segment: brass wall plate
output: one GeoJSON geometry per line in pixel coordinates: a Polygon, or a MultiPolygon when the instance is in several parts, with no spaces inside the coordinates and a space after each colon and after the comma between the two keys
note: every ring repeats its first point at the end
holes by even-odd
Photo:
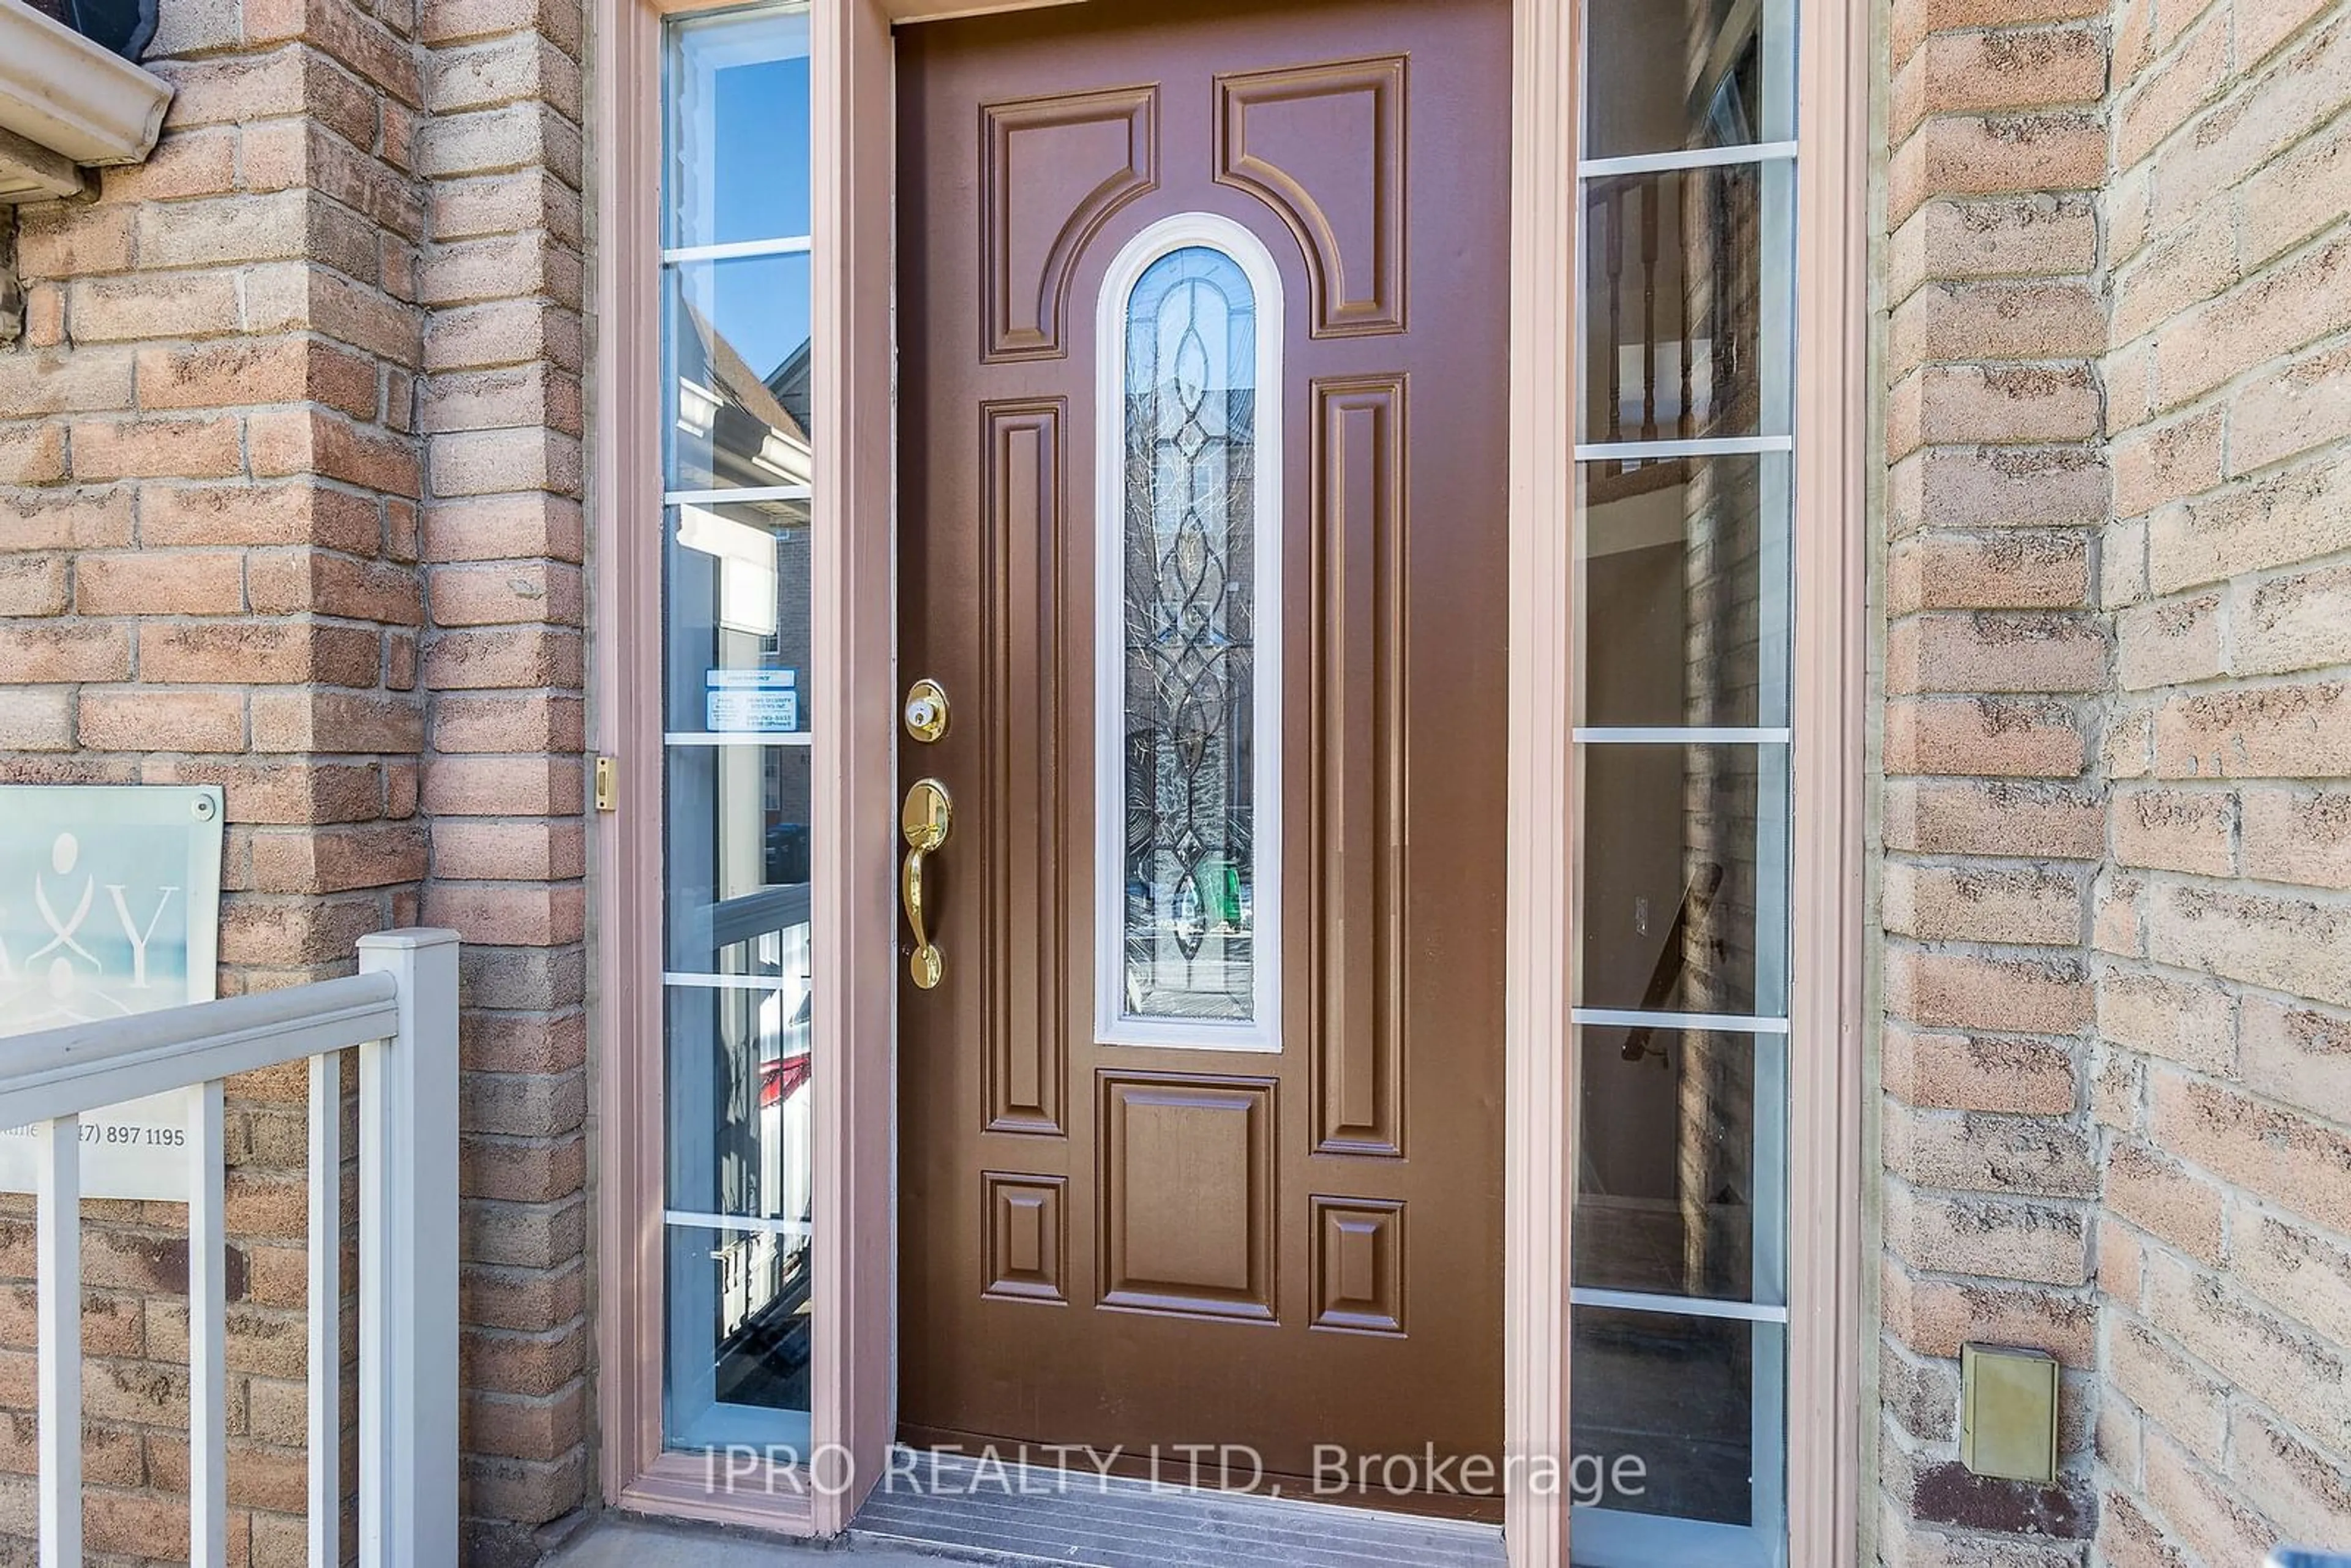
{"type": "Polygon", "coordinates": [[[910,685],[902,711],[903,721],[907,734],[914,740],[926,744],[935,743],[946,734],[950,720],[949,704],[944,687],[933,678],[922,677],[910,685]]]}
{"type": "Polygon", "coordinates": [[[593,805],[597,812],[611,812],[617,809],[617,772],[614,759],[608,756],[599,756],[593,761],[593,805]]]}
{"type": "Polygon", "coordinates": [[[1961,1460],[1970,1472],[1981,1476],[2046,1484],[2053,1483],[2057,1476],[2059,1364],[2050,1353],[2031,1349],[1970,1343],[1961,1346],[1961,1460]]]}

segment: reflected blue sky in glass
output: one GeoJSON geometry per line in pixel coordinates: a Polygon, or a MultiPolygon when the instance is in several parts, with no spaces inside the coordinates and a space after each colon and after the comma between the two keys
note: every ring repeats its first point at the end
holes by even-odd
{"type": "MultiPolygon", "coordinates": [[[[809,22],[804,12],[720,16],[671,26],[665,245],[682,248],[806,236],[810,225],[809,22]]],[[[684,289],[758,376],[768,378],[809,340],[810,319],[805,258],[788,265],[735,266],[688,279],[684,289]]]]}

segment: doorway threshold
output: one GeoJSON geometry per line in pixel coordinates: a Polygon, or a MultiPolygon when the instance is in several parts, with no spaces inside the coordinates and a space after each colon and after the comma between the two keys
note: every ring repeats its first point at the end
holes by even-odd
{"type": "Polygon", "coordinates": [[[991,1560],[1072,1565],[1076,1568],[1500,1568],[1506,1561],[1499,1527],[1297,1500],[1211,1490],[1040,1467],[1015,1465],[896,1448],[888,1479],[872,1493],[850,1527],[852,1541],[991,1560]]]}

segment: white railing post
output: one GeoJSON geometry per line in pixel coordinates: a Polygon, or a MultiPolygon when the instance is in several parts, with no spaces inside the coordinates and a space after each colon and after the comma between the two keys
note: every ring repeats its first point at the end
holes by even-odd
{"type": "Polygon", "coordinates": [[[83,1425],[79,1120],[70,1113],[37,1124],[37,1316],[39,1558],[42,1568],[78,1568],[83,1556],[82,1464],[83,1425]]]}
{"type": "Polygon", "coordinates": [[[449,930],[413,929],[367,936],[359,941],[360,971],[391,973],[398,984],[399,1034],[360,1049],[360,1545],[361,1568],[444,1568],[458,1562],[458,935],[449,930]]]}

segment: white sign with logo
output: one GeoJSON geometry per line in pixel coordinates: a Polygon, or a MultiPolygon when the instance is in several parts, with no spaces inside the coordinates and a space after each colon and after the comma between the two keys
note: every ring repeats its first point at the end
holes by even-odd
{"type": "Polygon", "coordinates": [[[799,727],[797,670],[787,669],[710,669],[705,674],[705,725],[709,732],[792,732],[799,727]]]}
{"type": "MultiPolygon", "coordinates": [[[[216,786],[0,786],[0,1038],[100,1020],[214,998],[224,822],[223,793],[216,786]]],[[[82,1185],[86,1197],[185,1201],[189,1193],[185,1147],[193,1091],[176,1091],[93,1113],[80,1119],[82,1185]]],[[[30,1128],[0,1129],[0,1190],[30,1191],[34,1186],[34,1147],[30,1128]]]]}

